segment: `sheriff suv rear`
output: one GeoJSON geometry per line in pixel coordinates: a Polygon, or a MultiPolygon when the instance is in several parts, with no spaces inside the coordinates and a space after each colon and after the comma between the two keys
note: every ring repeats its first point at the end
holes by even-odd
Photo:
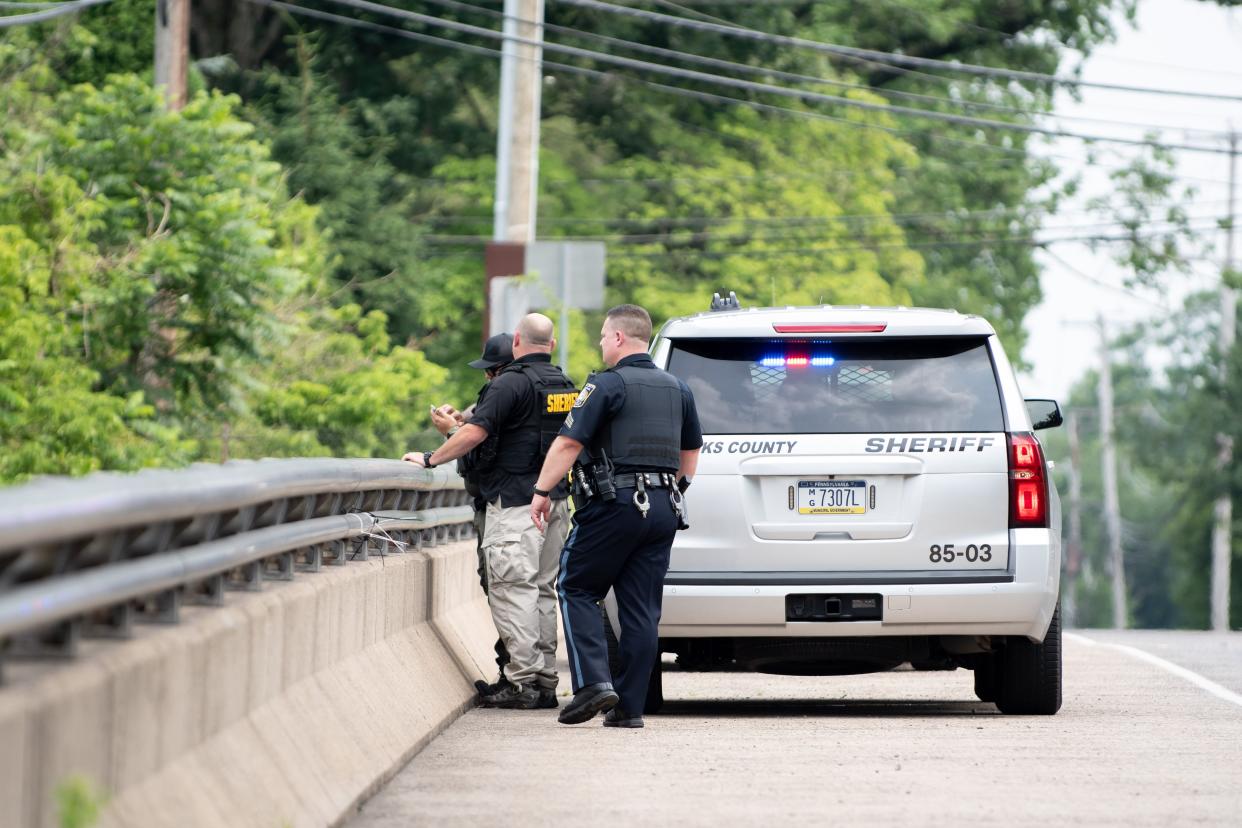
{"type": "MultiPolygon", "coordinates": [[[[978,697],[1012,713],[1055,713],[1062,703],[1059,605],[1060,507],[1035,430],[1061,422],[1053,401],[1024,401],[998,337],[985,319],[949,311],[900,308],[814,307],[730,309],[669,321],[652,347],[656,362],[685,381],[695,394],[706,441],[688,501],[691,529],[677,535],[664,591],[660,645],[688,669],[727,667],[788,674],[829,675],[888,670],[908,662],[921,669],[972,669],[978,697]]],[[[660,706],[659,675],[654,677],[649,709],[660,706]]]]}

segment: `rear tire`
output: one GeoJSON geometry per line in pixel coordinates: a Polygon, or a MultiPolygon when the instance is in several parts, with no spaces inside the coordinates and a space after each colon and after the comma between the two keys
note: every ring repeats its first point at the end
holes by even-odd
{"type": "Polygon", "coordinates": [[[974,677],[974,692],[979,699],[984,702],[996,702],[996,659],[994,655],[989,654],[980,657],[977,664],[973,669],[974,677]]]}
{"type": "Polygon", "coordinates": [[[1062,702],[1062,654],[1060,608],[1058,603],[1044,639],[1039,644],[1022,637],[1010,638],[1003,649],[995,656],[996,662],[995,703],[1002,713],[1028,715],[1053,715],[1060,709],[1062,702]]]}

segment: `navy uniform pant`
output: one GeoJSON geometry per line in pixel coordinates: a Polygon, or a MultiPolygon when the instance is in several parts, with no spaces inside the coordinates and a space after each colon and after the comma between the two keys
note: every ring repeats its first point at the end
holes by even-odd
{"type": "Polygon", "coordinates": [[[660,618],[663,583],[669,564],[670,549],[678,526],[669,497],[669,489],[649,489],[650,509],[645,520],[633,502],[634,488],[618,489],[616,501],[595,501],[574,513],[573,526],[563,549],[558,589],[574,692],[590,684],[611,681],[620,697],[620,706],[628,713],[642,714],[650,676],[658,654],[658,623],[660,618]],[[611,587],[615,591],[621,632],[618,642],[619,672],[613,676],[610,671],[600,603],[611,587]]]}

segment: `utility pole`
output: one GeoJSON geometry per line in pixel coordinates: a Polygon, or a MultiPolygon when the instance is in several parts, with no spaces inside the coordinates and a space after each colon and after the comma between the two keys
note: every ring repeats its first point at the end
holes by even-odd
{"type": "Polygon", "coordinates": [[[535,240],[535,229],[542,77],[543,0],[505,0],[498,131],[496,192],[494,207],[494,241],[528,244],[535,240]],[[516,38],[536,43],[519,43],[516,38]]]}
{"type": "Polygon", "coordinates": [[[190,17],[190,0],[156,0],[155,13],[154,68],[154,84],[157,89],[162,87],[167,107],[172,111],[180,111],[186,103],[190,17]]]}
{"type": "Polygon", "coordinates": [[[1119,502],[1115,451],[1113,443],[1114,419],[1111,368],[1108,334],[1102,314],[1097,321],[1101,343],[1101,360],[1098,385],[1102,473],[1103,478],[1105,522],[1109,546],[1109,557],[1112,573],[1113,628],[1124,629],[1127,625],[1127,604],[1119,502]]]}
{"type": "Polygon", "coordinates": [[[491,306],[494,286],[502,292],[519,287],[508,278],[526,274],[526,247],[535,240],[535,227],[542,81],[543,0],[505,0],[499,102],[493,240],[485,248],[485,305],[483,338],[499,331],[491,331],[491,306]]]}
{"type": "Polygon", "coordinates": [[[1067,549],[1066,582],[1063,589],[1063,608],[1068,626],[1078,626],[1079,622],[1077,602],[1077,589],[1082,559],[1081,511],[1082,485],[1080,444],[1078,427],[1079,423],[1077,412],[1070,410],[1067,415],[1068,436],[1071,459],[1070,477],[1069,540],[1067,549]]]}
{"type": "MultiPolygon", "coordinates": [[[[1218,448],[1217,467],[1222,479],[1222,489],[1215,503],[1212,539],[1211,602],[1211,628],[1216,631],[1227,631],[1229,627],[1230,609],[1232,517],[1231,470],[1233,455],[1233,436],[1222,431],[1216,435],[1218,448]]],[[[1229,382],[1229,367],[1236,336],[1236,323],[1237,295],[1231,284],[1233,278],[1236,211],[1235,191],[1239,133],[1231,130],[1229,134],[1228,221],[1220,294],[1221,320],[1219,335],[1220,364],[1219,375],[1222,383],[1229,382]]]]}

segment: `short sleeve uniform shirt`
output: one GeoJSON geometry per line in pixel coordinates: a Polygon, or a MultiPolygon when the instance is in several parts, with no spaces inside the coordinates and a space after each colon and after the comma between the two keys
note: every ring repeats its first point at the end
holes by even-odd
{"type": "MultiPolygon", "coordinates": [[[[584,386],[559,433],[591,447],[601,434],[604,426],[620,412],[625,400],[625,384],[620,376],[609,370],[592,376],[584,386]]],[[[702,433],[692,393],[683,381],[678,380],[682,395],[683,415],[680,443],[681,450],[699,449],[703,444],[702,433]]],[[[631,366],[656,370],[656,365],[647,353],[629,355],[618,362],[616,367],[631,366]]],[[[617,468],[619,472],[632,471],[631,469],[617,468]]]]}

